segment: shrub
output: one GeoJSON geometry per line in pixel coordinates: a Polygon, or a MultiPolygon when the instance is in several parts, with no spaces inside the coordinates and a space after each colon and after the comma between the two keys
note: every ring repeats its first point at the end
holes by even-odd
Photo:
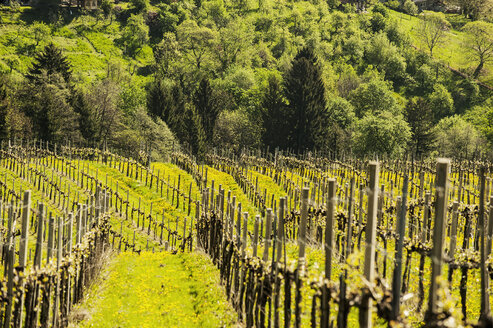
{"type": "Polygon", "coordinates": [[[388,7],[394,10],[398,10],[400,8],[400,4],[399,1],[395,0],[390,0],[392,1],[388,1],[384,4],[388,7]]]}
{"type": "Polygon", "coordinates": [[[403,5],[403,8],[404,12],[410,15],[414,16],[418,14],[418,8],[415,3],[411,0],[406,0],[403,5]]]}

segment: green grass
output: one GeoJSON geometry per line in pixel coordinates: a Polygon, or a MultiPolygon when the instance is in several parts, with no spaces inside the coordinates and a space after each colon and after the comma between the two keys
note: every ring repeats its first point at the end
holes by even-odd
{"type": "Polygon", "coordinates": [[[102,281],[95,284],[89,291],[83,303],[78,306],[75,311],[80,318],[84,312],[86,320],[78,323],[72,323],[72,327],[210,327],[236,327],[236,315],[226,299],[225,294],[219,286],[219,274],[208,258],[198,253],[172,255],[168,253],[154,253],[146,252],[139,256],[129,253],[123,253],[115,257],[104,271],[102,281]]]}
{"type": "MultiPolygon", "coordinates": [[[[433,57],[446,65],[458,70],[463,71],[470,75],[478,64],[472,59],[471,55],[464,47],[464,43],[467,36],[466,33],[452,27],[447,33],[443,43],[437,46],[433,51],[433,57]]],[[[389,10],[390,16],[398,22],[402,30],[410,35],[412,44],[418,48],[428,53],[428,49],[420,39],[418,29],[419,21],[419,17],[409,15],[395,11],[389,10]]],[[[486,64],[479,78],[480,81],[493,86],[493,62],[486,64]]],[[[459,27],[466,22],[457,18],[456,15],[449,15],[455,26],[459,27]]]]}
{"type": "MultiPolygon", "coordinates": [[[[28,71],[34,54],[42,50],[48,43],[52,42],[63,50],[71,63],[75,80],[84,83],[90,83],[106,76],[108,64],[118,62],[124,70],[129,72],[136,67],[149,66],[154,61],[152,51],[147,45],[136,58],[131,58],[125,55],[116,41],[121,35],[122,27],[119,22],[102,19],[98,20],[90,15],[82,15],[74,17],[70,22],[59,25],[48,24],[52,32],[44,38],[36,46],[31,21],[42,21],[47,18],[36,12],[29,7],[22,7],[20,11],[14,13],[5,7],[0,9],[0,71],[10,71],[9,65],[12,65],[13,73],[17,75],[23,75],[28,71]]],[[[141,84],[150,78],[136,74],[131,77],[136,83],[141,84]]]]}

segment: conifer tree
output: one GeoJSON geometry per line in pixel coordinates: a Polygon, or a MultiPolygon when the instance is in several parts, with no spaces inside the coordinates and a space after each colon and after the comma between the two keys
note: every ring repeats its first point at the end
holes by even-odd
{"type": "Polygon", "coordinates": [[[433,112],[430,106],[425,99],[418,97],[419,98],[410,99],[405,108],[405,117],[410,126],[413,149],[417,155],[425,154],[431,150],[431,144],[433,140],[433,135],[432,131],[433,127],[433,112]]]}
{"type": "Polygon", "coordinates": [[[44,48],[44,51],[37,54],[34,59],[33,67],[29,71],[27,78],[31,81],[29,82],[40,83],[44,82],[47,77],[49,81],[54,74],[61,75],[66,83],[70,82],[72,73],[70,64],[67,58],[63,54],[61,50],[52,43],[51,43],[44,48]]]}
{"type": "Polygon", "coordinates": [[[289,146],[287,142],[287,134],[289,127],[286,118],[286,104],[283,95],[282,85],[278,78],[272,75],[269,79],[269,84],[262,100],[262,124],[263,128],[262,133],[262,139],[264,144],[272,149],[279,147],[283,149],[289,146]]]}
{"type": "Polygon", "coordinates": [[[147,97],[147,107],[149,113],[160,118],[166,122],[168,117],[164,118],[165,111],[165,107],[170,101],[170,94],[169,89],[164,83],[162,79],[156,78],[150,85],[148,90],[147,97]]]}
{"type": "Polygon", "coordinates": [[[97,125],[94,110],[90,105],[88,100],[86,96],[82,91],[78,90],[74,90],[69,100],[70,104],[75,112],[78,116],[78,121],[80,129],[82,136],[85,140],[89,142],[93,141],[96,137],[97,131],[97,125]]]}
{"type": "Polygon", "coordinates": [[[203,78],[200,83],[193,100],[195,107],[197,113],[201,119],[202,124],[206,139],[208,143],[212,142],[213,133],[216,120],[219,114],[219,109],[214,99],[213,91],[207,78],[203,78]]]}
{"type": "Polygon", "coordinates": [[[206,135],[202,126],[201,119],[196,110],[191,104],[187,104],[185,110],[183,118],[185,128],[183,140],[186,143],[190,146],[193,154],[200,160],[201,160],[205,152],[206,135]]]}
{"type": "Polygon", "coordinates": [[[325,89],[323,81],[321,68],[312,50],[308,48],[303,48],[293,60],[290,70],[285,74],[284,83],[285,96],[288,102],[289,121],[291,124],[289,131],[289,140],[291,147],[300,152],[305,149],[319,149],[323,147],[327,139],[328,114],[326,108],[325,89]]]}
{"type": "Polygon", "coordinates": [[[4,80],[0,75],[0,139],[4,139],[8,138],[8,137],[7,114],[8,110],[7,88],[4,80]]]}

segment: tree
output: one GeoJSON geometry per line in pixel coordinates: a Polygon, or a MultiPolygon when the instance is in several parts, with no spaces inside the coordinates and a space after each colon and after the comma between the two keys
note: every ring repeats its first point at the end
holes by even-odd
{"type": "Polygon", "coordinates": [[[431,107],[424,98],[418,97],[409,100],[404,111],[406,120],[410,126],[411,136],[412,148],[416,155],[422,155],[427,153],[431,150],[431,146],[433,139],[432,129],[434,116],[431,107]]]}
{"type": "Polygon", "coordinates": [[[445,38],[446,32],[450,27],[450,23],[446,19],[444,13],[424,11],[420,16],[420,21],[418,27],[418,32],[422,41],[426,46],[430,52],[430,56],[433,56],[433,50],[438,46],[443,43],[445,38]]]}
{"type": "Polygon", "coordinates": [[[403,10],[408,14],[414,16],[418,14],[418,8],[415,3],[411,0],[405,0],[405,1],[403,4],[403,10]]]}
{"type": "Polygon", "coordinates": [[[38,46],[39,42],[49,36],[51,31],[49,26],[42,22],[34,22],[31,28],[33,32],[35,41],[36,41],[36,46],[38,46]]]}
{"type": "Polygon", "coordinates": [[[149,5],[149,0],[131,0],[131,2],[136,11],[140,13],[141,12],[145,11],[149,5]]]}
{"type": "Polygon", "coordinates": [[[207,143],[208,142],[212,142],[214,126],[217,118],[219,114],[219,109],[215,101],[212,88],[211,88],[209,80],[207,78],[203,78],[200,83],[194,95],[194,100],[195,109],[201,120],[207,143]]]}
{"type": "Polygon", "coordinates": [[[474,80],[466,79],[459,79],[456,84],[452,89],[452,93],[455,109],[456,114],[461,114],[465,110],[472,106],[477,105],[479,100],[480,90],[478,84],[474,80]]]}
{"type": "Polygon", "coordinates": [[[180,137],[180,132],[177,132],[177,136],[179,136],[181,141],[188,145],[191,149],[193,154],[201,161],[205,153],[206,135],[202,126],[201,119],[196,110],[195,107],[190,104],[186,104],[185,108],[185,112],[183,116],[184,125],[185,129],[180,137]]]}
{"type": "Polygon", "coordinates": [[[207,27],[199,27],[194,20],[186,20],[177,27],[177,39],[182,47],[182,49],[189,61],[196,65],[196,69],[200,70],[203,62],[206,60],[209,55],[212,48],[213,42],[216,36],[213,30],[207,27]]]}
{"type": "Polygon", "coordinates": [[[72,73],[70,64],[67,58],[63,55],[61,50],[52,43],[51,43],[44,48],[44,51],[39,53],[35,56],[32,68],[29,71],[27,75],[28,80],[35,83],[42,83],[45,79],[50,80],[52,76],[55,76],[55,80],[57,80],[56,75],[61,75],[66,83],[70,82],[72,73]]]}
{"type": "Polygon", "coordinates": [[[354,108],[345,98],[336,97],[331,99],[328,105],[329,123],[329,149],[337,153],[340,153],[351,146],[351,136],[355,120],[354,108]]]}
{"type": "Polygon", "coordinates": [[[285,94],[288,104],[288,119],[291,123],[288,140],[293,148],[300,152],[305,149],[319,149],[323,147],[327,140],[327,135],[328,117],[326,108],[325,87],[322,78],[322,71],[312,50],[304,47],[296,56],[293,60],[290,69],[285,73],[284,82],[284,88],[285,94]]]}
{"type": "Polygon", "coordinates": [[[379,80],[372,80],[371,82],[362,84],[358,88],[351,92],[349,98],[351,103],[354,107],[356,116],[360,118],[368,114],[377,114],[380,112],[390,112],[396,115],[400,114],[401,110],[388,85],[385,81],[379,80]]]}
{"type": "Polygon", "coordinates": [[[466,33],[466,37],[465,46],[474,58],[479,62],[473,74],[474,79],[478,78],[479,75],[485,64],[493,60],[493,24],[482,21],[474,21],[476,22],[471,22],[465,25],[463,29],[466,33]]]}
{"type": "Polygon", "coordinates": [[[132,14],[128,21],[126,26],[123,31],[121,39],[119,40],[125,48],[125,53],[126,53],[134,57],[148,41],[149,27],[145,24],[144,19],[142,15],[134,15],[132,14]]]}
{"type": "Polygon", "coordinates": [[[153,52],[157,68],[160,74],[164,76],[169,76],[169,70],[172,63],[179,58],[180,54],[179,49],[179,45],[177,41],[174,33],[167,32],[165,33],[161,42],[154,47],[153,52]]]}
{"type": "Polygon", "coordinates": [[[264,144],[272,149],[279,147],[283,150],[289,146],[287,142],[287,135],[288,130],[286,116],[286,103],[283,94],[282,84],[278,77],[273,75],[269,77],[268,85],[263,97],[261,106],[262,110],[261,112],[262,128],[262,140],[264,144]]]}
{"type": "Polygon", "coordinates": [[[429,95],[428,99],[433,115],[433,120],[435,124],[443,118],[454,114],[454,102],[452,96],[448,90],[444,86],[440,84],[435,84],[433,93],[429,95]]]}
{"type": "Polygon", "coordinates": [[[219,147],[227,149],[231,149],[238,153],[245,147],[256,147],[259,143],[259,139],[260,135],[258,127],[253,124],[248,118],[247,114],[241,110],[236,110],[234,111],[222,111],[218,117],[214,133],[214,144],[219,147]]]}
{"type": "Polygon", "coordinates": [[[491,147],[493,144],[493,98],[490,98],[486,100],[484,104],[475,106],[468,111],[463,115],[464,119],[473,124],[482,134],[488,141],[491,147]]]}
{"type": "Polygon", "coordinates": [[[113,19],[112,15],[114,6],[113,2],[112,2],[109,0],[103,0],[101,3],[101,9],[105,18],[107,19],[111,17],[111,19],[113,19]]]}
{"type": "Polygon", "coordinates": [[[87,95],[82,91],[77,89],[72,92],[69,102],[74,111],[78,115],[79,121],[78,119],[79,128],[83,138],[87,141],[90,142],[94,141],[97,134],[97,124],[93,106],[90,102],[87,95]]]}
{"type": "Polygon", "coordinates": [[[95,141],[102,142],[110,138],[118,127],[118,123],[120,119],[120,113],[117,107],[117,103],[120,90],[117,83],[108,78],[102,79],[104,80],[99,81],[92,86],[89,96],[89,103],[92,108],[96,125],[95,141]]]}
{"type": "Polygon", "coordinates": [[[404,81],[406,74],[406,63],[403,57],[399,53],[398,48],[389,41],[385,33],[379,33],[371,38],[369,43],[367,45],[365,53],[365,58],[367,59],[368,63],[374,65],[379,71],[383,71],[385,73],[386,79],[399,83],[404,81]]]}
{"type": "Polygon", "coordinates": [[[150,83],[149,88],[147,94],[147,108],[149,113],[155,116],[160,118],[164,121],[169,123],[168,118],[169,120],[167,109],[172,101],[171,97],[171,93],[170,86],[166,84],[164,80],[156,77],[154,81],[150,83]]]}
{"type": "Polygon", "coordinates": [[[369,114],[357,121],[353,140],[354,146],[354,150],[361,155],[374,155],[372,154],[395,156],[402,154],[406,148],[411,136],[411,132],[409,126],[401,115],[394,115],[389,112],[382,112],[375,115],[369,114]]]}
{"type": "Polygon", "coordinates": [[[58,142],[63,142],[67,140],[77,141],[81,141],[81,137],[78,124],[79,118],[70,105],[69,101],[70,93],[69,89],[63,87],[63,77],[58,74],[53,74],[48,82],[33,84],[35,83],[26,83],[20,95],[21,102],[20,109],[30,118],[33,125],[33,131],[36,137],[43,140],[58,142]]]}
{"type": "Polygon", "coordinates": [[[245,54],[247,50],[251,48],[252,34],[244,24],[239,23],[236,21],[230,21],[226,27],[220,29],[219,32],[214,53],[217,57],[221,65],[221,71],[225,72],[230,66],[235,64],[240,56],[245,54]]]}
{"type": "Polygon", "coordinates": [[[120,128],[115,132],[115,136],[112,139],[111,145],[128,156],[135,156],[141,149],[143,143],[150,148],[150,153],[152,160],[159,161],[165,161],[170,155],[173,150],[173,145],[176,144],[176,140],[169,128],[162,120],[156,117],[152,118],[147,114],[145,108],[138,105],[134,111],[126,113],[120,128]]]}
{"type": "Polygon", "coordinates": [[[433,90],[434,82],[435,84],[436,73],[434,72],[432,67],[426,64],[422,64],[416,71],[414,75],[415,86],[414,91],[417,95],[427,94],[433,90]]]}
{"type": "Polygon", "coordinates": [[[8,106],[9,108],[8,102],[8,98],[7,87],[5,79],[3,76],[0,76],[0,139],[3,140],[7,138],[8,138],[8,127],[7,122],[8,106]]]}
{"type": "Polygon", "coordinates": [[[459,116],[455,115],[453,116],[444,118],[434,127],[435,141],[435,148],[439,156],[467,159],[471,159],[482,151],[484,143],[479,133],[472,124],[466,121],[459,116]]]}
{"type": "Polygon", "coordinates": [[[483,17],[491,17],[492,12],[493,8],[493,0],[451,0],[447,1],[460,7],[462,12],[465,17],[475,20],[479,19],[483,17]]]}

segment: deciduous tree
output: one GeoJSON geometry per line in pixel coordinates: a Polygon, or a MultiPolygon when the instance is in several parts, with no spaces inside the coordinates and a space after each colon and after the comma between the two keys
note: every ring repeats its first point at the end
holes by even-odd
{"type": "Polygon", "coordinates": [[[478,64],[473,74],[473,78],[477,78],[486,63],[493,61],[493,24],[482,21],[477,21],[466,24],[463,29],[466,33],[466,37],[465,46],[476,60],[478,64]]]}
{"type": "Polygon", "coordinates": [[[420,16],[420,21],[418,27],[418,33],[422,41],[430,52],[430,56],[433,56],[433,50],[445,41],[446,32],[450,27],[450,23],[446,19],[444,13],[425,11],[420,16]]]}

